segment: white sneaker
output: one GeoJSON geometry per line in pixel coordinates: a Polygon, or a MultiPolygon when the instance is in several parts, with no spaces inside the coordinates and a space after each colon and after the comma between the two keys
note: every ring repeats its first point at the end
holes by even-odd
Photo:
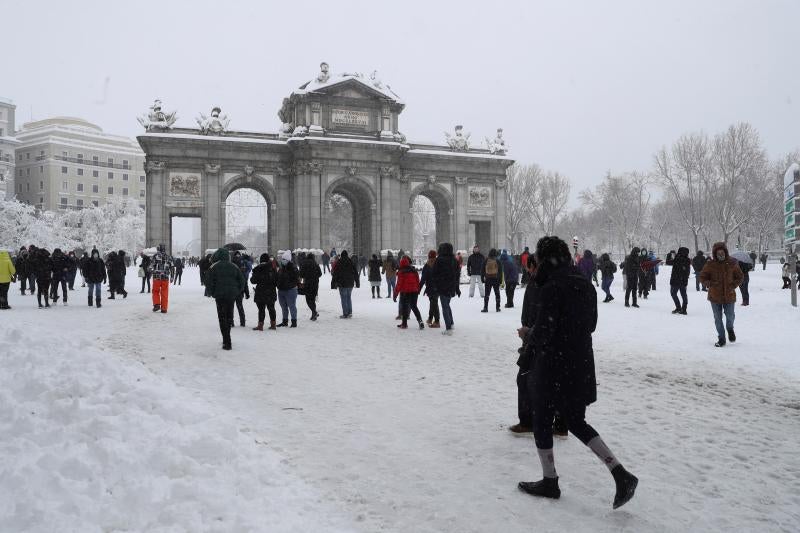
{"type": "Polygon", "coordinates": [[[448,330],[446,329],[440,333],[443,333],[441,334],[447,336],[451,336],[453,335],[453,331],[452,329],[448,330]]]}

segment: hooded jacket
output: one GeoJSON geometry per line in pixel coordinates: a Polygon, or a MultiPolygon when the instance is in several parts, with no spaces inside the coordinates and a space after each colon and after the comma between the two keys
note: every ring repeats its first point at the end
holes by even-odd
{"type": "Polygon", "coordinates": [[[52,278],[52,260],[48,250],[41,248],[36,250],[36,255],[34,259],[33,266],[34,271],[38,284],[49,283],[52,278]]]}
{"type": "Polygon", "coordinates": [[[600,270],[601,274],[601,279],[613,279],[614,275],[617,271],[617,267],[615,263],[611,261],[610,257],[608,253],[603,253],[600,258],[598,265],[598,269],[600,270]]]}
{"type": "Polygon", "coordinates": [[[246,281],[240,269],[231,262],[230,253],[226,248],[219,248],[212,256],[213,264],[207,273],[206,286],[209,296],[219,300],[226,300],[231,301],[236,300],[245,289],[245,285],[246,281]]]}
{"type": "Polygon", "coordinates": [[[394,293],[395,296],[402,293],[408,293],[415,294],[420,292],[420,283],[419,276],[415,267],[411,263],[408,257],[403,257],[400,261],[400,268],[397,275],[397,282],[394,293]]]}
{"type": "Polygon", "coordinates": [[[692,266],[696,274],[700,273],[705,265],[708,259],[704,255],[702,251],[698,251],[696,255],[692,259],[692,266]]]}
{"type": "Polygon", "coordinates": [[[699,276],[700,281],[708,290],[708,300],[716,304],[728,304],[737,302],[735,289],[743,282],[743,274],[737,262],[730,257],[727,247],[722,241],[714,244],[711,257],[706,263],[699,276]],[[724,251],[724,260],[717,259],[717,252],[720,250],[724,251]]]}
{"type": "Polygon", "coordinates": [[[506,284],[511,283],[517,284],[519,280],[519,269],[513,257],[509,255],[506,250],[503,250],[500,256],[500,260],[504,277],[504,281],[506,284]]]}
{"type": "Polygon", "coordinates": [[[332,282],[339,288],[347,288],[360,287],[359,275],[355,265],[345,249],[340,255],[332,271],[332,282]]]}
{"type": "Polygon", "coordinates": [[[437,257],[432,270],[430,282],[426,281],[435,288],[437,294],[441,296],[452,297],[458,292],[459,278],[459,270],[453,252],[453,246],[449,243],[441,243],[438,248],[437,257]]]}
{"type": "Polygon", "coordinates": [[[9,252],[5,250],[0,250],[0,283],[10,283],[12,278],[16,273],[16,268],[11,260],[9,252]]]}
{"type": "Polygon", "coordinates": [[[83,273],[88,283],[105,283],[107,280],[106,267],[97,250],[93,250],[90,258],[85,263],[83,273]]]}
{"type": "Polygon", "coordinates": [[[66,255],[58,248],[56,248],[51,257],[53,274],[52,275],[52,280],[56,282],[62,281],[66,282],[69,268],[69,263],[66,255]]]}
{"type": "Polygon", "coordinates": [[[369,267],[368,274],[368,281],[373,282],[381,282],[381,261],[375,256],[369,260],[368,267],[369,267]]]}
{"type": "Polygon", "coordinates": [[[637,247],[633,247],[629,256],[625,260],[623,266],[623,272],[629,285],[630,286],[635,286],[638,281],[640,269],[640,249],[637,247]]]}
{"type": "Polygon", "coordinates": [[[670,277],[670,286],[686,287],[690,276],[691,262],[689,256],[689,249],[685,247],[680,247],[672,261],[672,271],[670,277]]]}
{"type": "Polygon", "coordinates": [[[595,270],[595,260],[593,255],[590,250],[585,250],[583,255],[579,261],[577,266],[579,271],[583,274],[586,278],[591,280],[594,274],[595,270]]]}
{"type": "Polygon", "coordinates": [[[255,285],[254,296],[254,302],[258,304],[264,304],[276,301],[277,297],[276,288],[277,290],[276,280],[277,276],[268,257],[264,254],[260,263],[252,270],[250,282],[255,285]]]}

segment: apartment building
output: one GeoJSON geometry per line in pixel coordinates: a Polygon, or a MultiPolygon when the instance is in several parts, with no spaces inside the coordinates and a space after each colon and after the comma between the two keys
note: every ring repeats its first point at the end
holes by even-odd
{"type": "Polygon", "coordinates": [[[13,197],[15,170],[15,152],[18,142],[14,137],[15,127],[15,111],[16,107],[11,100],[0,97],[0,199],[13,197]]]}
{"type": "Polygon", "coordinates": [[[103,205],[110,197],[123,197],[136,199],[141,207],[145,207],[145,188],[144,154],[136,142],[126,137],[104,133],[100,127],[80,118],[66,117],[57,117],[49,119],[25,123],[16,134],[16,169],[14,192],[16,198],[44,210],[73,209],[103,205]]]}

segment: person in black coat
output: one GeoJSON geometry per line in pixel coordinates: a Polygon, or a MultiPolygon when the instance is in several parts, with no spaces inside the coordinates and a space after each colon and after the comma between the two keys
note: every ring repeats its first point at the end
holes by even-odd
{"type": "Polygon", "coordinates": [[[265,309],[269,311],[270,323],[269,330],[276,330],[276,319],[275,302],[277,298],[277,276],[272,266],[271,260],[268,254],[264,253],[259,258],[259,264],[252,271],[250,282],[255,285],[254,296],[254,301],[258,309],[258,325],[252,329],[262,331],[266,316],[265,309]]]}
{"type": "Polygon", "coordinates": [[[346,319],[352,317],[352,293],[353,287],[360,287],[360,283],[359,274],[354,263],[349,256],[347,251],[343,250],[339,256],[332,271],[332,288],[338,288],[340,295],[341,304],[343,313],[340,318],[346,319]]]}
{"type": "MultiPolygon", "coordinates": [[[[694,271],[696,286],[696,291],[701,291],[701,284],[699,279],[699,275],[702,271],[707,261],[707,259],[704,255],[703,251],[697,251],[696,255],[691,259],[692,267],[694,271]]],[[[706,287],[702,286],[702,291],[707,291],[706,287]]]]}
{"type": "Polygon", "coordinates": [[[429,313],[427,323],[428,326],[435,329],[440,327],[440,314],[438,301],[439,297],[435,286],[432,282],[433,269],[436,260],[437,254],[435,250],[428,251],[428,259],[422,269],[420,281],[420,292],[424,289],[424,293],[429,299],[429,313]]]}
{"type": "Polygon", "coordinates": [[[91,257],[86,260],[82,270],[85,281],[88,286],[88,305],[92,307],[92,296],[94,291],[95,299],[95,304],[97,308],[101,308],[101,284],[107,282],[106,266],[101,258],[98,250],[93,249],[91,257]]]}
{"type": "Polygon", "coordinates": [[[59,286],[61,286],[64,303],[67,306],[68,298],[67,290],[69,263],[67,257],[60,248],[55,248],[51,258],[52,267],[51,288],[51,299],[55,305],[59,298],[59,286]]]}
{"type": "Polygon", "coordinates": [[[670,293],[676,308],[672,312],[672,314],[681,314],[686,315],[687,303],[688,303],[686,290],[691,268],[691,261],[689,257],[689,249],[685,247],[680,247],[672,262],[672,270],[670,278],[670,293]],[[680,292],[682,303],[677,299],[678,292],[680,292]]]}
{"type": "Polygon", "coordinates": [[[519,332],[524,338],[529,367],[528,380],[534,437],[543,472],[543,480],[532,482],[519,482],[519,489],[531,495],[557,499],[560,495],[553,453],[553,422],[556,409],[565,418],[569,431],[594,452],[610,471],[616,483],[616,493],[613,503],[615,509],[633,498],[638,479],[624,469],[596,431],[585,420],[586,407],[597,400],[595,367],[591,337],[597,322],[597,303],[595,287],[572,265],[572,258],[566,243],[556,237],[543,237],[537,244],[536,258],[539,266],[533,281],[538,287],[532,305],[536,306],[535,320],[532,326],[519,332]]]}
{"type": "Polygon", "coordinates": [[[85,251],[78,261],[78,268],[83,280],[81,287],[86,287],[86,278],[85,269],[86,265],[90,258],[89,254],[85,251]]]}
{"type": "MultiPolygon", "coordinates": [[[[28,253],[26,248],[22,246],[13,261],[16,271],[16,277],[21,281],[20,288],[22,297],[25,295],[27,280],[28,282],[29,274],[28,253]]],[[[34,292],[31,286],[31,294],[34,292]]]]}
{"type": "Polygon", "coordinates": [[[150,257],[142,252],[140,255],[140,267],[143,273],[142,280],[142,285],[140,293],[145,293],[145,283],[147,286],[147,293],[151,293],[151,282],[152,274],[151,263],[152,261],[150,257]]]}
{"type": "Polygon", "coordinates": [[[53,263],[49,251],[42,248],[36,250],[33,260],[32,269],[36,277],[37,293],[37,299],[39,308],[49,308],[49,297],[50,285],[52,278],[53,263]],[[42,305],[42,297],[44,297],[45,305],[42,305]]]}
{"type": "Polygon", "coordinates": [[[67,273],[68,289],[72,292],[74,289],[74,284],[77,273],[78,267],[78,261],[74,251],[70,251],[67,255],[68,269],[67,273]]]}
{"type": "Polygon", "coordinates": [[[610,258],[609,253],[603,253],[598,264],[598,269],[600,270],[602,282],[601,284],[602,290],[606,293],[606,297],[603,301],[605,304],[610,302],[615,299],[610,292],[610,287],[613,282],[617,267],[615,263],[610,258]]]}
{"type": "Polygon", "coordinates": [[[282,312],[282,322],[277,325],[277,327],[284,327],[297,328],[297,316],[296,301],[298,292],[297,288],[299,279],[299,272],[292,259],[292,253],[289,251],[284,251],[280,258],[280,266],[277,274],[276,283],[278,291],[278,299],[282,312]],[[289,325],[289,316],[291,316],[291,325],[289,325]]]}
{"type": "MultiPolygon", "coordinates": [[[[235,304],[239,318],[241,327],[246,327],[246,316],[243,303],[243,299],[245,298],[249,299],[249,290],[244,290],[235,298],[235,304]]],[[[241,252],[238,250],[233,253],[231,261],[239,270],[246,279],[246,266],[241,252]]],[[[234,327],[233,317],[231,317],[230,327],[234,327]]],[[[176,265],[180,260],[179,258],[175,260],[176,265]]],[[[177,273],[173,279],[173,280],[177,280],[177,273]]],[[[245,282],[245,288],[248,286],[245,282]]],[[[177,272],[177,264],[175,268],[177,272]]]]}
{"type": "Polygon", "coordinates": [[[623,264],[623,272],[626,282],[625,303],[625,307],[630,307],[629,301],[632,294],[633,307],[638,308],[637,299],[637,287],[639,282],[639,278],[641,270],[640,263],[640,249],[637,247],[633,247],[629,256],[626,257],[623,264]]]}
{"type": "Polygon", "coordinates": [[[459,278],[459,268],[453,253],[453,244],[445,242],[439,245],[437,253],[437,257],[432,269],[430,282],[426,281],[427,286],[433,286],[439,296],[439,300],[441,305],[441,314],[445,322],[445,331],[442,332],[443,335],[452,335],[452,332],[454,323],[450,306],[450,300],[457,295],[460,297],[459,278]]]}
{"type": "Polygon", "coordinates": [[[382,263],[376,254],[372,254],[372,258],[369,260],[368,267],[368,281],[370,282],[372,299],[375,299],[377,294],[377,299],[381,299],[380,291],[381,281],[381,269],[382,263]]]}
{"type": "Polygon", "coordinates": [[[319,316],[316,305],[316,299],[318,295],[319,287],[319,279],[322,275],[322,271],[320,267],[317,263],[313,253],[308,253],[304,259],[300,263],[300,279],[303,293],[307,304],[312,313],[310,320],[315,321],[319,316]]]}

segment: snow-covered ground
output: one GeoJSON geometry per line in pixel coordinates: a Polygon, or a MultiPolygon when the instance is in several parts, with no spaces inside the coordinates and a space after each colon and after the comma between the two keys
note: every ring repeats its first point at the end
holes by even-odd
{"type": "MultiPolygon", "coordinates": [[[[397,330],[392,300],[371,300],[366,286],[354,292],[354,319],[339,321],[338,296],[323,278],[318,323],[309,322],[305,304],[299,300],[300,327],[263,333],[237,327],[233,333],[233,352],[222,351],[213,303],[203,297],[195,269],[187,269],[182,286],[171,288],[169,314],[151,313],[149,295],[139,295],[134,269],[130,270],[127,300],[104,301],[103,309],[87,308],[85,289],[70,292],[70,306],[38,311],[34,296],[20,296],[17,285],[11,286],[11,311],[0,311],[0,531],[395,531],[399,532],[628,531],[796,531],[800,520],[800,358],[797,351],[800,311],[790,307],[775,264],[751,274],[751,306],[736,308],[738,342],[718,350],[709,304],[690,284],[688,316],[672,316],[668,287],[669,268],[662,269],[658,290],[636,310],[623,308],[619,275],[612,289],[618,300],[602,305],[595,343],[600,396],[587,415],[625,466],[641,479],[635,499],[620,510],[612,511],[613,483],[604,466],[573,437],[556,443],[556,463],[561,477],[562,499],[544,502],[516,491],[517,482],[541,477],[532,437],[514,437],[505,427],[516,422],[516,337],[522,293],[518,292],[517,309],[481,315],[478,297],[453,300],[456,334],[448,339],[435,330],[397,330]]],[[[255,322],[255,304],[247,300],[248,326],[255,322]]]]}

